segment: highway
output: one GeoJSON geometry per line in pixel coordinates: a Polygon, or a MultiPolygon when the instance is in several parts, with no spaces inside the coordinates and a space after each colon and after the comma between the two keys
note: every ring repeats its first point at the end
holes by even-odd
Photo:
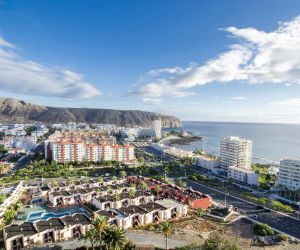
{"type": "MultiPolygon", "coordinates": [[[[231,205],[234,207],[238,208],[239,211],[246,215],[255,214],[258,216],[255,220],[261,223],[265,223],[277,230],[285,233],[291,236],[300,240],[300,221],[297,219],[269,209],[264,209],[260,206],[233,196],[231,195],[226,195],[226,200],[227,206],[231,205]]],[[[193,189],[209,195],[213,198],[213,201],[220,204],[224,206],[225,204],[225,193],[209,187],[203,185],[189,180],[186,180],[188,186],[193,188],[193,189]]]]}

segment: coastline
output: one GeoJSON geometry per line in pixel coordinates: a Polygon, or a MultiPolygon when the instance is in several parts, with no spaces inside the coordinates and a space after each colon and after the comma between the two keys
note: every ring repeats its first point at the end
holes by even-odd
{"type": "Polygon", "coordinates": [[[203,137],[195,136],[191,136],[193,137],[179,138],[173,138],[164,140],[163,143],[165,146],[169,146],[184,145],[188,145],[194,142],[201,141],[203,140],[203,137]]]}

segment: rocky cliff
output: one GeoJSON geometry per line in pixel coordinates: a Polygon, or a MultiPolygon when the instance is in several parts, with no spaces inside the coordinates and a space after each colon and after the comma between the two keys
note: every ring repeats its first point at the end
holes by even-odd
{"type": "Polygon", "coordinates": [[[169,116],[157,113],[135,110],[123,110],[103,109],[81,108],[74,108],[52,107],[38,105],[11,98],[0,98],[0,122],[32,122],[55,123],[78,122],[94,123],[111,124],[115,124],[121,126],[135,126],[150,127],[153,120],[160,119],[162,122],[163,127],[181,127],[181,122],[179,118],[173,116],[169,116]]]}

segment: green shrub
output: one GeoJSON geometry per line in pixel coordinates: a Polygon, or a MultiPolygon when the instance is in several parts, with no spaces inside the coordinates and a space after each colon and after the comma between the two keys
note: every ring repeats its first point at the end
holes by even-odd
{"type": "Polygon", "coordinates": [[[287,241],[288,240],[288,236],[284,234],[279,234],[278,237],[279,240],[282,241],[287,241]]]}
{"type": "Polygon", "coordinates": [[[281,211],[290,213],[293,212],[293,208],[291,206],[287,205],[284,204],[279,201],[275,200],[274,199],[271,203],[271,204],[273,208],[281,211]]]}
{"type": "Polygon", "coordinates": [[[188,178],[193,181],[197,181],[198,179],[196,175],[189,175],[188,178]]]}
{"type": "Polygon", "coordinates": [[[275,233],[275,232],[271,227],[266,224],[257,224],[253,226],[253,233],[260,236],[274,235],[275,233]]]}

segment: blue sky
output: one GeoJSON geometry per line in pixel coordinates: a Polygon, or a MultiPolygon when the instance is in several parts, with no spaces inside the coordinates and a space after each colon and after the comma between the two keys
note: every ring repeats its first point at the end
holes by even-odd
{"type": "Polygon", "coordinates": [[[20,1],[0,0],[0,96],[18,98],[44,105],[59,106],[147,110],[175,115],[185,120],[300,123],[300,57],[300,25],[300,1],[295,0],[219,1],[144,1],[48,0],[40,1],[26,0],[20,1]]]}

